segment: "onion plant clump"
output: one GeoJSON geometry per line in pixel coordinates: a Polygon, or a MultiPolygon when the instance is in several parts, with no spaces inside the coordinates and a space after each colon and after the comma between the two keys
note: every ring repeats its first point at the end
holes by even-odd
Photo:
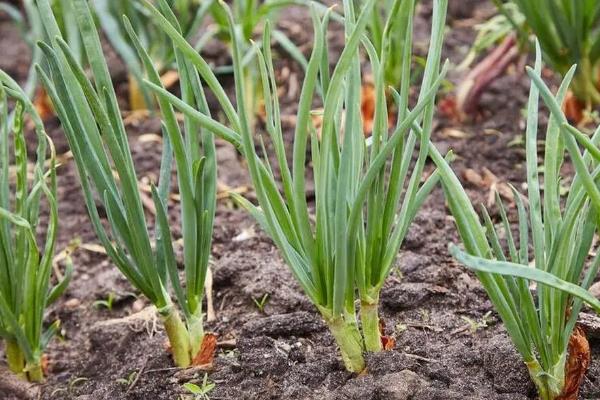
{"type": "MultiPolygon", "coordinates": [[[[284,33],[273,26],[273,21],[277,20],[281,11],[290,6],[314,7],[322,15],[327,12],[337,21],[344,21],[340,15],[329,10],[325,5],[307,0],[267,0],[263,1],[249,0],[234,0],[230,2],[233,19],[240,33],[242,50],[244,55],[244,66],[251,64],[255,54],[255,45],[261,49],[262,43],[251,43],[252,39],[263,30],[266,22],[270,21],[272,38],[293,58],[305,68],[308,62],[301,51],[284,33]]],[[[215,30],[215,34],[231,46],[233,39],[230,33],[229,19],[227,14],[216,0],[211,3],[210,13],[215,26],[210,30],[215,30]]],[[[233,72],[233,66],[217,67],[218,72],[233,72]]]]}
{"type": "MultiPolygon", "coordinates": [[[[405,54],[404,48],[406,41],[405,35],[408,33],[405,27],[409,19],[412,19],[416,8],[412,7],[410,14],[401,15],[402,20],[394,24],[389,33],[389,46],[395,50],[389,52],[384,65],[385,84],[397,89],[401,87],[404,78],[403,63],[403,58],[405,54]]],[[[386,27],[386,22],[389,18],[389,14],[393,7],[394,0],[384,0],[378,2],[368,25],[368,29],[369,37],[375,48],[380,54],[383,50],[383,32],[386,27]]],[[[410,57],[413,54],[408,53],[410,57]]]]}
{"type": "MultiPolygon", "coordinates": [[[[255,36],[263,29],[266,22],[276,20],[281,9],[295,5],[300,6],[308,6],[312,2],[308,0],[267,0],[263,2],[252,0],[232,0],[231,5],[231,11],[236,28],[239,32],[237,45],[241,46],[244,63],[243,71],[246,89],[246,96],[243,100],[251,118],[250,122],[251,126],[255,123],[255,114],[259,113],[264,97],[260,83],[260,72],[254,60],[256,56],[255,50],[261,48],[263,42],[252,43],[255,36]]],[[[233,50],[233,37],[230,32],[228,13],[215,1],[211,8],[211,15],[216,27],[216,35],[224,41],[233,50]]],[[[295,60],[305,69],[308,62],[299,48],[287,37],[285,33],[273,27],[270,36],[295,60]]],[[[229,65],[216,68],[217,73],[230,73],[234,70],[233,66],[229,65]]],[[[318,8],[321,14],[328,9],[323,5],[314,2],[314,7],[318,8]]],[[[335,14],[339,21],[339,16],[335,14]]]]}
{"type": "MultiPolygon", "coordinates": [[[[147,108],[151,103],[151,95],[141,83],[144,67],[140,64],[135,46],[130,40],[122,17],[126,16],[160,74],[175,66],[175,55],[169,37],[154,23],[142,0],[122,1],[99,0],[93,2],[94,9],[104,33],[113,47],[125,62],[130,72],[130,104],[133,109],[147,108]]],[[[226,17],[222,12],[217,0],[198,1],[194,0],[167,0],[168,5],[176,16],[184,37],[198,52],[212,38],[216,37],[229,44],[230,40],[226,17]],[[212,24],[202,33],[202,29],[206,24],[208,14],[212,17],[212,24]]],[[[296,4],[303,5],[309,2],[302,0],[279,1],[281,0],[261,2],[257,1],[235,0],[232,5],[236,22],[239,26],[247,47],[245,50],[251,50],[250,41],[267,18],[275,18],[277,10],[296,4]]],[[[284,48],[297,59],[305,62],[301,52],[296,47],[281,31],[275,31],[274,35],[284,48]]],[[[255,97],[260,98],[257,91],[250,94],[248,101],[252,101],[253,109],[257,111],[259,102],[255,97]]],[[[249,83],[258,80],[258,73],[251,74],[251,69],[247,69],[248,73],[247,78],[249,83]]],[[[231,71],[230,65],[216,69],[223,72],[231,71]]],[[[251,59],[251,53],[247,59],[251,59]]]]}
{"type": "MultiPolygon", "coordinates": [[[[41,38],[41,32],[39,20],[32,0],[24,0],[22,4],[23,10],[15,6],[8,3],[0,3],[0,11],[5,12],[18,28],[22,37],[32,50],[32,57],[35,63],[39,58],[40,53],[34,43],[41,38]]],[[[31,67],[29,72],[27,81],[23,88],[30,98],[32,97],[35,89],[36,82],[34,69],[31,67]]]]}
{"type": "MultiPolygon", "coordinates": [[[[62,38],[48,0],[36,0],[48,41],[40,44],[44,54],[44,67],[37,67],[47,91],[56,107],[78,169],[87,207],[95,232],[110,258],[131,283],[157,307],[169,339],[175,363],[179,366],[189,366],[198,352],[204,336],[202,303],[209,258],[216,199],[216,174],[214,142],[212,134],[187,117],[182,131],[171,108],[163,101],[163,151],[158,188],[152,187],[152,196],[156,210],[155,231],[153,238],[148,228],[128,140],[91,11],[86,0],[69,0],[76,11],[76,23],[84,42],[84,49],[91,66],[90,79],[75,58],[71,49],[62,38]],[[184,253],[185,284],[180,282],[168,218],[167,203],[174,154],[180,195],[184,253]],[[100,220],[101,212],[108,216],[108,230],[100,220]],[[172,291],[179,308],[172,302],[172,291]]],[[[185,100],[207,113],[205,100],[198,77],[188,63],[175,53],[181,72],[181,89],[185,100]]],[[[137,36],[132,38],[143,59],[148,78],[159,85],[160,80],[151,60],[137,36]]]]}
{"type": "MultiPolygon", "coordinates": [[[[395,127],[388,127],[383,65],[392,49],[389,34],[399,16],[411,15],[415,1],[395,1],[383,33],[382,52],[378,52],[365,35],[376,1],[370,0],[358,11],[352,1],[344,1],[345,46],[334,70],[329,71],[329,53],[326,45],[329,12],[322,17],[312,8],[315,38],[300,97],[291,160],[286,156],[277,86],[272,63],[270,25],[265,26],[261,48],[255,47],[265,101],[266,137],[256,144],[246,103],[241,101],[234,107],[207,64],[157,9],[148,4],[159,23],[198,71],[221,104],[230,126],[226,127],[153,83],[147,83],[162,98],[169,101],[186,115],[235,145],[246,158],[258,201],[257,206],[237,195],[236,200],[252,214],[273,240],[306,294],[319,310],[338,344],[347,369],[358,372],[365,368],[363,352],[381,350],[380,328],[377,310],[381,288],[392,267],[409,226],[420,206],[437,181],[437,172],[422,182],[432,124],[435,95],[444,77],[445,69],[440,72],[440,57],[447,0],[434,0],[433,25],[428,59],[417,104],[409,112],[410,51],[412,47],[412,18],[407,18],[403,63],[403,84],[396,98],[402,112],[395,127]],[[366,50],[376,82],[377,96],[374,131],[370,144],[365,140],[360,110],[361,68],[360,47],[366,50]],[[314,175],[316,203],[313,216],[306,199],[307,188],[306,177],[310,171],[314,175]],[[320,133],[314,124],[311,109],[315,96],[324,104],[320,133]],[[268,157],[260,156],[268,139],[275,148],[275,166],[268,157]],[[356,299],[361,302],[362,333],[359,326],[355,306],[356,299]],[[418,127],[423,133],[418,147],[413,127],[418,127]],[[419,146],[416,166],[410,163],[419,146]]],[[[230,11],[224,4],[222,9],[228,16],[233,46],[236,99],[244,99],[249,89],[244,78],[243,42],[230,11]]]]}
{"type": "MultiPolygon", "coordinates": [[[[126,1],[99,0],[92,2],[94,10],[103,31],[112,46],[126,64],[130,74],[130,106],[134,109],[142,109],[152,105],[152,97],[142,84],[144,66],[140,63],[135,46],[129,38],[123,16],[127,17],[157,71],[162,74],[175,65],[175,55],[171,43],[167,35],[153,23],[152,19],[140,0],[126,1]]],[[[199,35],[200,29],[209,11],[216,2],[215,0],[202,1],[190,0],[169,0],[168,4],[176,15],[182,30],[182,35],[199,51],[211,34],[199,35]]]]}
{"type": "Polygon", "coordinates": [[[497,5],[521,36],[526,38],[531,32],[537,37],[543,51],[545,60],[552,69],[563,75],[567,73],[572,65],[577,64],[578,69],[573,79],[572,89],[576,97],[588,105],[595,105],[600,104],[600,96],[598,75],[600,71],[600,2],[593,0],[567,1],[545,0],[534,2],[527,0],[513,0],[503,3],[499,0],[494,0],[497,5]],[[505,9],[510,5],[516,5],[524,18],[525,23],[521,23],[505,9]]]}
{"type": "Polygon", "coordinates": [[[58,218],[56,195],[56,160],[54,148],[34,107],[27,95],[8,75],[0,70],[0,337],[4,340],[5,352],[9,369],[16,374],[29,380],[39,382],[45,378],[42,366],[43,351],[59,327],[59,321],[44,327],[45,309],[63,293],[72,275],[72,264],[67,256],[67,269],[63,277],[55,286],[51,285],[52,263],[54,256],[58,218]],[[28,160],[27,141],[25,134],[25,123],[33,122],[37,147],[33,166],[28,160]],[[16,102],[13,114],[9,118],[8,105],[9,98],[16,102]],[[48,210],[47,220],[41,217],[41,210],[48,210]],[[38,233],[42,236],[43,244],[38,243],[38,233]]]}
{"type": "MultiPolygon", "coordinates": [[[[570,347],[570,339],[578,334],[576,324],[583,302],[589,303],[596,311],[600,311],[600,302],[587,292],[597,274],[600,259],[597,255],[588,263],[597,230],[600,195],[597,186],[598,164],[589,152],[581,153],[560,108],[574,73],[574,68],[568,72],[556,96],[552,95],[541,79],[542,64],[539,47],[535,67],[528,70],[532,80],[527,116],[526,144],[528,208],[514,190],[518,214],[518,239],[514,237],[504,208],[501,204],[502,229],[497,230],[487,212],[483,209],[483,224],[479,219],[457,178],[432,145],[430,153],[439,169],[448,204],[456,222],[465,252],[452,245],[451,252],[459,261],[475,271],[502,320],[516,348],[522,357],[542,400],[554,399],[577,392],[579,381],[585,369],[585,355],[578,359],[577,349],[570,347]],[[540,177],[542,170],[537,156],[538,108],[540,92],[550,109],[551,115],[545,138],[543,179],[544,195],[542,200],[540,177]],[[569,188],[569,195],[563,200],[560,189],[562,165],[567,149],[577,172],[569,188]],[[502,234],[506,236],[507,252],[501,245],[502,234]],[[531,281],[538,281],[536,290],[531,289],[531,281]],[[528,253],[531,244],[533,254],[528,253]],[[577,372],[578,361],[582,364],[577,372]]],[[[600,129],[590,141],[597,144],[600,139],[600,129]]]]}
{"type": "MultiPolygon", "coordinates": [[[[22,87],[30,99],[33,95],[38,83],[36,77],[34,66],[39,60],[42,51],[36,46],[36,41],[43,39],[43,30],[34,0],[21,0],[21,9],[6,2],[0,3],[0,10],[5,12],[17,26],[23,38],[30,48],[32,53],[32,61],[27,81],[22,87]]],[[[66,22],[74,19],[73,11],[69,5],[68,0],[52,0],[51,5],[54,11],[60,28],[69,43],[73,48],[79,60],[81,58],[81,37],[74,26],[66,22]]]]}
{"type": "Polygon", "coordinates": [[[515,25],[521,25],[525,23],[525,17],[520,13],[517,5],[511,2],[507,2],[502,5],[502,12],[481,23],[473,26],[477,33],[469,52],[464,59],[458,66],[457,69],[462,70],[468,68],[480,54],[495,46],[499,42],[503,40],[508,36],[514,33],[515,25]]]}

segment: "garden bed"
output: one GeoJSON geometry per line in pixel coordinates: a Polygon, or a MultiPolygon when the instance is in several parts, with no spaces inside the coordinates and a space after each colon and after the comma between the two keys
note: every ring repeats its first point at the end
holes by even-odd
{"type": "MultiPolygon", "coordinates": [[[[535,391],[524,366],[475,276],[450,258],[446,244],[459,241],[440,188],[436,189],[417,217],[399,255],[396,268],[382,292],[382,312],[387,334],[396,338],[396,349],[368,356],[368,372],[356,377],[345,371],[332,338],[315,309],[304,296],[270,240],[244,211],[239,209],[225,196],[218,202],[213,243],[213,295],[217,321],[206,323],[206,330],[218,335],[218,350],[211,369],[176,370],[166,350],[166,337],[144,299],[137,297],[119,271],[93,246],[97,241],[87,215],[75,167],[57,119],[48,120],[48,130],[62,159],[58,172],[60,225],[58,250],[62,250],[76,237],[85,245],[74,254],[75,274],[67,293],[51,308],[50,317],[62,322],[61,338],[52,342],[48,349],[48,380],[38,391],[17,390],[9,375],[0,376],[0,397],[7,399],[36,398],[46,399],[174,399],[185,392],[182,383],[203,379],[205,372],[216,385],[209,399],[415,399],[419,400],[452,399],[526,400],[535,398],[535,391]],[[113,294],[115,298],[110,310],[97,304],[113,294]]],[[[496,82],[482,98],[480,114],[472,123],[437,119],[433,140],[442,153],[451,148],[459,158],[452,165],[475,203],[488,202],[490,191],[510,183],[522,191],[525,179],[524,122],[523,112],[530,83],[524,74],[516,69],[496,82]]],[[[139,178],[155,182],[160,160],[160,120],[137,113],[127,115],[127,128],[139,178]]],[[[473,38],[472,26],[490,11],[489,3],[481,1],[468,10],[451,10],[444,54],[455,64],[459,64],[473,38]]],[[[20,81],[28,71],[28,51],[13,25],[3,20],[0,24],[0,67],[20,81]]],[[[230,145],[218,140],[219,181],[223,188],[238,190],[251,199],[250,182],[243,160],[230,145]]],[[[276,65],[283,91],[283,115],[293,115],[301,79],[300,68],[280,55],[276,65]]],[[[281,27],[307,52],[310,48],[310,22],[304,10],[287,10],[281,27]]],[[[592,362],[582,388],[581,399],[600,399],[600,342],[591,334],[592,362]]],[[[429,8],[422,6],[417,21],[417,48],[427,48],[429,8]]],[[[118,92],[126,103],[126,75],[113,55],[111,65],[118,92]]],[[[283,118],[288,138],[293,132],[293,120],[283,118]]],[[[179,209],[175,206],[171,208],[173,222],[178,220],[179,209]]],[[[217,62],[218,48],[206,54],[217,62]]],[[[232,79],[225,77],[224,82],[233,91],[232,79]]],[[[454,82],[461,75],[453,73],[454,82]]]]}

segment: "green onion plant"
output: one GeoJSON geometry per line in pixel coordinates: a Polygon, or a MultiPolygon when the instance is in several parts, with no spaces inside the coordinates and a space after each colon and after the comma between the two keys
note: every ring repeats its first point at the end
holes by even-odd
{"type": "Polygon", "coordinates": [[[477,56],[493,47],[514,32],[516,24],[519,26],[525,24],[525,17],[520,13],[517,5],[511,2],[503,3],[502,13],[498,14],[483,22],[474,26],[474,28],[477,33],[469,52],[457,68],[461,70],[468,68],[475,60],[477,56]]]}
{"type": "MultiPolygon", "coordinates": [[[[588,263],[597,229],[600,194],[597,187],[598,163],[589,151],[581,154],[560,107],[574,74],[574,67],[568,71],[557,95],[553,95],[541,79],[541,52],[538,46],[535,68],[527,70],[532,79],[527,115],[526,144],[528,207],[515,190],[515,198],[518,211],[518,238],[514,237],[504,206],[500,203],[501,229],[496,229],[488,213],[483,209],[483,223],[479,218],[456,176],[434,147],[430,145],[430,155],[438,167],[448,203],[464,245],[464,251],[453,245],[450,251],[461,263],[474,270],[490,298],[517,350],[521,355],[542,400],[559,399],[567,383],[565,371],[569,356],[568,345],[584,302],[590,304],[596,311],[600,311],[600,302],[587,292],[597,273],[600,259],[597,255],[588,263]],[[551,116],[546,133],[543,166],[544,195],[542,199],[540,178],[542,167],[538,161],[538,107],[540,93],[550,110],[551,116]],[[571,184],[566,199],[562,198],[559,186],[561,182],[561,168],[568,150],[577,173],[571,184]],[[505,234],[507,250],[502,247],[500,238],[505,234]],[[531,281],[538,281],[536,290],[531,289],[531,281]],[[531,246],[533,254],[528,253],[531,246]]],[[[585,139],[596,144],[600,139],[600,129],[592,139],[585,139]]]]}
{"type": "MultiPolygon", "coordinates": [[[[32,60],[27,82],[23,85],[23,89],[30,99],[32,98],[38,83],[36,77],[34,65],[38,63],[41,55],[41,51],[35,43],[43,38],[43,30],[40,18],[35,7],[35,0],[22,0],[22,10],[17,7],[6,2],[0,3],[0,11],[4,11],[15,24],[18,28],[23,38],[32,51],[32,60]]],[[[81,59],[81,38],[72,24],[66,23],[66,21],[72,21],[74,17],[73,12],[69,5],[67,0],[52,0],[51,6],[55,13],[60,28],[67,40],[73,48],[78,58],[81,59]]]]}
{"type": "MultiPolygon", "coordinates": [[[[126,16],[160,74],[164,73],[175,65],[175,55],[168,35],[158,28],[143,5],[143,0],[123,1],[98,0],[93,2],[94,9],[104,33],[114,48],[126,64],[130,73],[130,104],[133,109],[147,108],[151,104],[151,95],[141,83],[144,67],[140,64],[135,46],[130,39],[122,17],[126,16]]],[[[167,2],[176,16],[184,37],[199,52],[210,39],[216,37],[229,44],[231,41],[226,17],[222,12],[217,0],[168,0],[167,2]],[[213,25],[207,25],[207,15],[212,17],[213,25]],[[206,30],[202,33],[203,26],[207,26],[206,30]]],[[[267,19],[275,19],[277,10],[296,4],[308,4],[303,0],[269,0],[265,2],[241,0],[235,0],[232,4],[235,20],[241,30],[247,52],[251,50],[250,41],[267,19]]],[[[297,47],[281,31],[275,31],[274,36],[283,47],[304,65],[307,61],[297,47]]],[[[255,99],[259,91],[252,91],[247,101],[252,101],[254,111],[258,110],[259,101],[255,99]]],[[[257,71],[247,68],[248,73],[247,78],[249,83],[256,81],[258,77],[257,71]]],[[[233,71],[229,65],[215,69],[221,73],[233,71]]],[[[247,60],[251,60],[252,54],[248,54],[247,60]]]]}
{"type": "MultiPolygon", "coordinates": [[[[263,1],[251,0],[233,0],[230,5],[233,18],[242,39],[245,66],[249,64],[255,54],[254,45],[261,49],[262,43],[250,44],[251,40],[264,29],[265,21],[271,21],[271,25],[279,18],[279,14],[283,9],[293,6],[301,6],[306,7],[312,4],[321,14],[328,12],[338,21],[343,21],[342,17],[332,12],[323,4],[306,0],[267,0],[263,1]]],[[[216,27],[216,34],[232,46],[232,37],[230,33],[229,20],[227,15],[216,0],[211,6],[211,16],[216,27]]],[[[307,67],[307,60],[293,42],[281,31],[272,26],[271,36],[279,45],[304,67],[307,67]]],[[[233,72],[233,67],[229,66],[217,70],[220,72],[233,72]]]]}
{"type": "Polygon", "coordinates": [[[44,326],[45,309],[64,292],[72,275],[72,261],[67,257],[67,268],[63,278],[55,285],[51,285],[52,261],[54,256],[58,218],[56,195],[56,158],[52,143],[46,133],[42,122],[28,96],[5,72],[0,71],[0,337],[4,340],[5,352],[9,369],[16,374],[31,381],[41,382],[44,378],[42,359],[45,348],[59,327],[59,320],[48,327],[44,326]],[[29,165],[28,154],[25,124],[33,122],[37,144],[34,165],[29,165]],[[14,111],[9,118],[9,98],[16,102],[14,111]],[[41,209],[48,212],[47,223],[40,218],[41,209]],[[38,243],[38,239],[42,239],[43,244],[38,243]]]}
{"type": "MultiPolygon", "coordinates": [[[[152,97],[142,84],[144,66],[140,63],[135,45],[129,38],[123,16],[127,18],[160,75],[175,66],[175,54],[168,36],[154,24],[152,19],[140,0],[121,1],[103,0],[91,2],[103,32],[113,48],[119,55],[126,65],[130,75],[130,106],[134,109],[147,108],[152,105],[152,97]]],[[[210,31],[202,35],[200,33],[205,17],[216,2],[215,0],[200,1],[194,0],[169,0],[168,4],[176,15],[182,30],[182,35],[199,51],[214,32],[210,31]]]]}
{"type": "MultiPolygon", "coordinates": [[[[214,140],[210,131],[200,129],[197,123],[186,117],[182,131],[170,106],[161,100],[163,119],[163,151],[158,188],[152,187],[156,216],[153,237],[149,231],[138,187],[138,182],[126,133],[92,13],[86,0],[68,0],[76,13],[76,25],[83,39],[85,54],[91,65],[90,78],[77,61],[72,50],[62,37],[48,0],[36,0],[48,41],[40,44],[44,54],[44,67],[37,67],[45,87],[55,105],[80,175],[85,201],[95,232],[110,258],[131,283],[157,307],[169,339],[176,365],[183,367],[190,365],[200,348],[204,334],[202,304],[205,278],[207,273],[216,200],[216,174],[214,140]],[[181,198],[181,214],[184,248],[184,284],[180,282],[168,217],[167,200],[170,189],[170,176],[174,157],[181,198]],[[108,229],[100,220],[101,211],[108,217],[108,229]]],[[[175,54],[181,73],[181,88],[183,99],[207,113],[206,101],[197,75],[176,50],[175,54]]],[[[160,86],[160,79],[152,61],[138,36],[134,34],[130,23],[125,23],[145,68],[148,79],[160,86]]],[[[177,20],[165,2],[163,10],[175,25],[177,20]]]]}
{"type": "MultiPolygon", "coordinates": [[[[271,38],[286,52],[306,70],[308,62],[302,52],[284,32],[273,26],[281,11],[287,7],[294,6],[302,6],[306,7],[311,4],[322,14],[327,11],[338,21],[343,20],[339,15],[330,11],[322,4],[305,0],[266,0],[262,2],[255,0],[232,0],[231,5],[231,11],[236,28],[239,32],[237,45],[241,46],[241,52],[243,56],[243,69],[246,91],[244,100],[246,104],[246,108],[250,114],[250,123],[252,127],[255,122],[255,115],[260,113],[261,105],[264,101],[264,96],[260,82],[260,72],[255,62],[256,54],[256,49],[261,49],[263,42],[254,43],[253,39],[263,30],[266,22],[270,20],[271,28],[271,38]]],[[[227,13],[216,1],[211,8],[211,15],[215,24],[217,37],[227,43],[233,53],[233,37],[230,33],[229,19],[227,13]]],[[[216,74],[231,73],[235,70],[233,65],[226,65],[215,69],[216,74]]]]}
{"type": "MultiPolygon", "coordinates": [[[[41,33],[39,19],[32,0],[24,0],[22,4],[23,11],[17,7],[9,3],[0,3],[0,11],[5,12],[17,27],[22,37],[25,41],[32,51],[32,65],[38,61],[40,53],[35,46],[35,41],[41,39],[41,33]]],[[[29,99],[33,96],[36,84],[34,68],[32,66],[29,71],[27,81],[23,86],[24,90],[28,95],[29,99]]]]}
{"type": "Polygon", "coordinates": [[[588,105],[600,105],[599,77],[600,69],[600,2],[593,0],[568,1],[546,0],[534,2],[527,0],[511,0],[505,3],[500,0],[493,0],[499,9],[522,37],[527,37],[532,32],[538,39],[544,55],[545,60],[553,70],[563,75],[569,71],[572,65],[577,64],[578,68],[572,83],[572,90],[577,98],[588,105]],[[520,23],[521,18],[512,16],[510,9],[513,5],[517,6],[526,23],[520,23]]]}
{"type": "MultiPolygon", "coordinates": [[[[406,12],[402,15],[397,16],[402,20],[390,25],[388,37],[388,46],[395,51],[388,51],[384,67],[384,76],[386,85],[399,89],[402,85],[404,76],[403,65],[405,54],[404,47],[406,43],[406,37],[407,31],[405,27],[409,20],[413,18],[415,11],[415,7],[405,9],[411,13],[406,12]]],[[[384,50],[383,33],[395,0],[384,0],[378,2],[368,25],[368,31],[369,37],[378,53],[381,54],[384,50]]],[[[412,54],[408,53],[411,60],[412,60],[412,54]]]]}
{"type": "MultiPolygon", "coordinates": [[[[266,23],[261,46],[254,46],[263,93],[265,97],[266,135],[256,142],[247,104],[242,101],[234,107],[205,60],[197,54],[162,13],[147,2],[148,9],[212,90],[228,119],[229,128],[151,82],[146,84],[162,98],[170,102],[187,116],[235,145],[246,158],[258,201],[256,206],[240,196],[233,197],[249,211],[271,237],[306,294],[319,310],[339,346],[347,370],[361,372],[365,366],[363,352],[381,350],[378,310],[379,294],[384,281],[389,274],[411,221],[439,177],[436,172],[423,182],[423,173],[431,130],[435,95],[444,77],[445,67],[440,73],[440,57],[447,0],[434,0],[433,27],[430,50],[417,104],[409,111],[410,53],[412,46],[412,18],[407,18],[403,63],[404,78],[400,93],[394,93],[401,110],[396,126],[388,127],[384,71],[385,59],[393,49],[389,36],[393,25],[412,13],[416,1],[395,1],[383,34],[382,50],[379,54],[365,33],[377,1],[369,0],[359,11],[350,0],[344,2],[345,46],[334,70],[330,72],[326,30],[331,14],[322,15],[312,6],[315,40],[298,104],[297,122],[293,137],[293,155],[290,161],[286,153],[271,52],[271,27],[266,23]],[[366,50],[376,81],[377,100],[374,133],[368,143],[365,139],[360,110],[361,64],[360,52],[366,50]],[[316,97],[324,104],[323,124],[319,135],[313,123],[311,108],[316,97]],[[310,210],[306,196],[309,167],[315,179],[315,210],[310,210]],[[275,146],[274,162],[263,155],[265,139],[275,146]],[[361,303],[362,333],[355,308],[356,300],[361,303]],[[412,128],[417,126],[423,133],[420,141],[412,128]],[[419,153],[416,165],[410,164],[414,153],[419,153]]],[[[223,11],[227,16],[232,36],[236,99],[244,99],[249,88],[244,77],[243,40],[229,8],[222,3],[223,11]]]]}

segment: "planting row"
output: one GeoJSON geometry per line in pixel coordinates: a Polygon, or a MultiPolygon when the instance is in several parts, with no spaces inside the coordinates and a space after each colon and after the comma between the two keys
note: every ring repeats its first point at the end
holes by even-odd
{"type": "MultiPolygon", "coordinates": [[[[519,223],[514,231],[501,202],[502,228],[497,228],[484,208],[479,217],[451,167],[452,153],[442,155],[431,141],[437,93],[450,66],[441,62],[447,0],[434,0],[429,48],[416,96],[410,96],[413,73],[413,28],[416,0],[343,2],[343,10],[297,1],[235,2],[233,10],[224,3],[205,2],[192,12],[190,3],[164,0],[136,2],[94,2],[94,10],[86,0],[23,2],[37,39],[32,78],[23,89],[8,75],[0,71],[0,332],[10,370],[32,381],[43,381],[42,354],[59,323],[44,326],[44,310],[65,291],[74,270],[69,259],[63,280],[50,285],[58,219],[56,197],[56,155],[30,97],[38,79],[62,125],[78,171],[90,220],[109,258],[138,291],[156,306],[169,339],[175,365],[185,368],[195,363],[204,343],[203,294],[210,254],[216,203],[215,136],[232,143],[246,160],[258,204],[232,193],[237,203],[251,214],[273,241],[302,288],[332,332],[347,370],[358,373],[365,369],[364,353],[387,349],[378,314],[381,291],[414,218],[433,189],[441,185],[464,246],[448,249],[458,261],[475,271],[525,363],[542,400],[575,396],[589,362],[589,346],[576,321],[584,303],[600,312],[600,302],[588,292],[600,265],[599,255],[590,259],[599,222],[600,128],[590,137],[570,124],[562,109],[570,84],[590,78],[575,67],[557,70],[565,77],[556,95],[542,82],[542,51],[556,68],[557,64],[541,31],[534,67],[526,69],[531,81],[526,127],[527,199],[513,188],[519,223]],[[131,104],[157,108],[163,127],[163,151],[158,182],[151,188],[156,215],[153,229],[149,229],[124,125],[102,47],[97,21],[131,69],[131,104]],[[285,148],[271,46],[274,39],[303,65],[305,73],[298,105],[292,148],[285,148]],[[231,48],[236,102],[229,98],[213,69],[198,52],[207,37],[194,35],[209,11],[231,48]],[[308,60],[266,17],[272,10],[291,4],[308,5],[312,18],[315,40],[308,60]],[[174,165],[181,206],[183,260],[176,259],[167,203],[174,165]],[[368,64],[373,78],[374,97],[372,121],[360,112],[364,64],[368,64]],[[330,24],[344,24],[345,46],[332,70],[327,37],[330,24]],[[545,136],[543,161],[538,160],[538,119],[540,96],[551,115],[545,136]],[[32,124],[38,145],[33,166],[28,160],[25,125],[32,124]],[[179,83],[178,96],[167,90],[163,71],[174,67],[179,83]],[[224,117],[221,121],[210,113],[204,89],[211,90],[224,117]],[[561,167],[568,154],[577,174],[573,177],[561,176],[561,167]],[[307,202],[307,177],[314,179],[314,202],[307,202]],[[250,40],[265,17],[261,41],[250,40]],[[267,157],[265,141],[274,147],[274,158],[267,157]],[[437,167],[431,175],[424,174],[428,161],[437,167]],[[560,182],[571,184],[565,197],[560,182]],[[64,23],[71,16],[77,24],[64,23]]],[[[569,21],[581,19],[591,28],[578,39],[589,50],[588,59],[600,51],[593,25],[600,16],[600,6],[585,0],[580,6],[565,6],[569,21]],[[596,21],[586,16],[585,11],[595,11],[596,21]]],[[[523,25],[538,26],[527,1],[519,1],[519,22],[499,3],[504,15],[520,28],[523,44],[531,42],[523,25]]],[[[566,33],[559,17],[552,33],[566,33]]],[[[587,90],[583,100],[595,99],[587,90]]]]}

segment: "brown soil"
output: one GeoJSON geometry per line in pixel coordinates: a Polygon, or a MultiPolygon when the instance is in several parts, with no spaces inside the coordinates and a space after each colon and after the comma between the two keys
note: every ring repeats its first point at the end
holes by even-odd
{"type": "MultiPolygon", "coordinates": [[[[408,399],[421,400],[447,399],[532,400],[536,394],[526,371],[495,313],[486,318],[492,307],[477,279],[448,255],[447,244],[458,240],[440,190],[436,190],[416,219],[399,256],[396,270],[383,290],[381,311],[389,333],[397,339],[395,350],[368,356],[368,374],[357,377],[345,372],[330,334],[282,261],[271,241],[261,232],[252,219],[226,199],[218,203],[213,246],[214,293],[217,321],[206,324],[206,329],[219,335],[219,350],[208,378],[217,385],[210,395],[211,399],[354,399],[369,400],[408,399]],[[478,322],[485,318],[488,326],[473,330],[465,317],[478,322]],[[270,295],[262,313],[252,299],[270,295]]],[[[48,347],[49,367],[47,382],[40,388],[40,399],[114,400],[174,399],[185,393],[182,383],[201,380],[205,370],[175,370],[165,347],[165,334],[151,317],[124,324],[113,320],[131,315],[150,304],[138,297],[115,267],[101,254],[79,249],[75,255],[76,274],[67,292],[50,310],[47,320],[61,319],[62,335],[48,347]],[[117,295],[112,311],[95,307],[93,302],[106,298],[111,292],[117,295]],[[124,384],[134,371],[138,377],[124,384]]],[[[523,110],[529,85],[523,74],[514,72],[496,82],[482,98],[480,115],[475,122],[462,124],[440,119],[433,139],[442,152],[452,148],[460,158],[453,165],[461,178],[468,169],[481,174],[486,167],[503,183],[509,182],[521,189],[525,178],[523,145],[518,140],[523,131],[523,110]]],[[[62,249],[77,236],[84,243],[97,243],[85,210],[73,161],[61,165],[59,176],[59,198],[61,221],[58,249],[62,249]]],[[[161,134],[158,120],[150,118],[131,122],[127,125],[139,177],[155,180],[160,158],[160,144],[145,133],[161,134]]],[[[452,9],[445,55],[457,64],[465,54],[474,34],[464,19],[480,16],[490,5],[483,1],[470,3],[475,7],[452,9]]],[[[10,23],[0,21],[0,67],[19,80],[25,79],[29,52],[10,23]]],[[[234,189],[250,185],[243,161],[231,147],[219,141],[219,181],[234,189]]],[[[282,99],[284,115],[294,114],[295,84],[301,82],[300,69],[282,55],[277,62],[288,88],[282,99]]],[[[592,361],[580,398],[600,399],[600,344],[591,337],[592,361]]],[[[281,28],[291,33],[299,45],[310,43],[306,13],[290,12],[281,28]]],[[[422,7],[419,17],[418,50],[426,48],[429,7],[422,7]]],[[[48,129],[61,155],[68,150],[57,120],[51,120],[48,129]]],[[[464,183],[475,202],[486,202],[489,196],[489,188],[464,183]]],[[[2,392],[4,385],[0,384],[0,399],[26,398],[28,391],[2,392]]],[[[124,99],[127,90],[121,73],[114,78],[124,99]]],[[[172,220],[177,223],[179,209],[172,203],[172,220]]]]}

